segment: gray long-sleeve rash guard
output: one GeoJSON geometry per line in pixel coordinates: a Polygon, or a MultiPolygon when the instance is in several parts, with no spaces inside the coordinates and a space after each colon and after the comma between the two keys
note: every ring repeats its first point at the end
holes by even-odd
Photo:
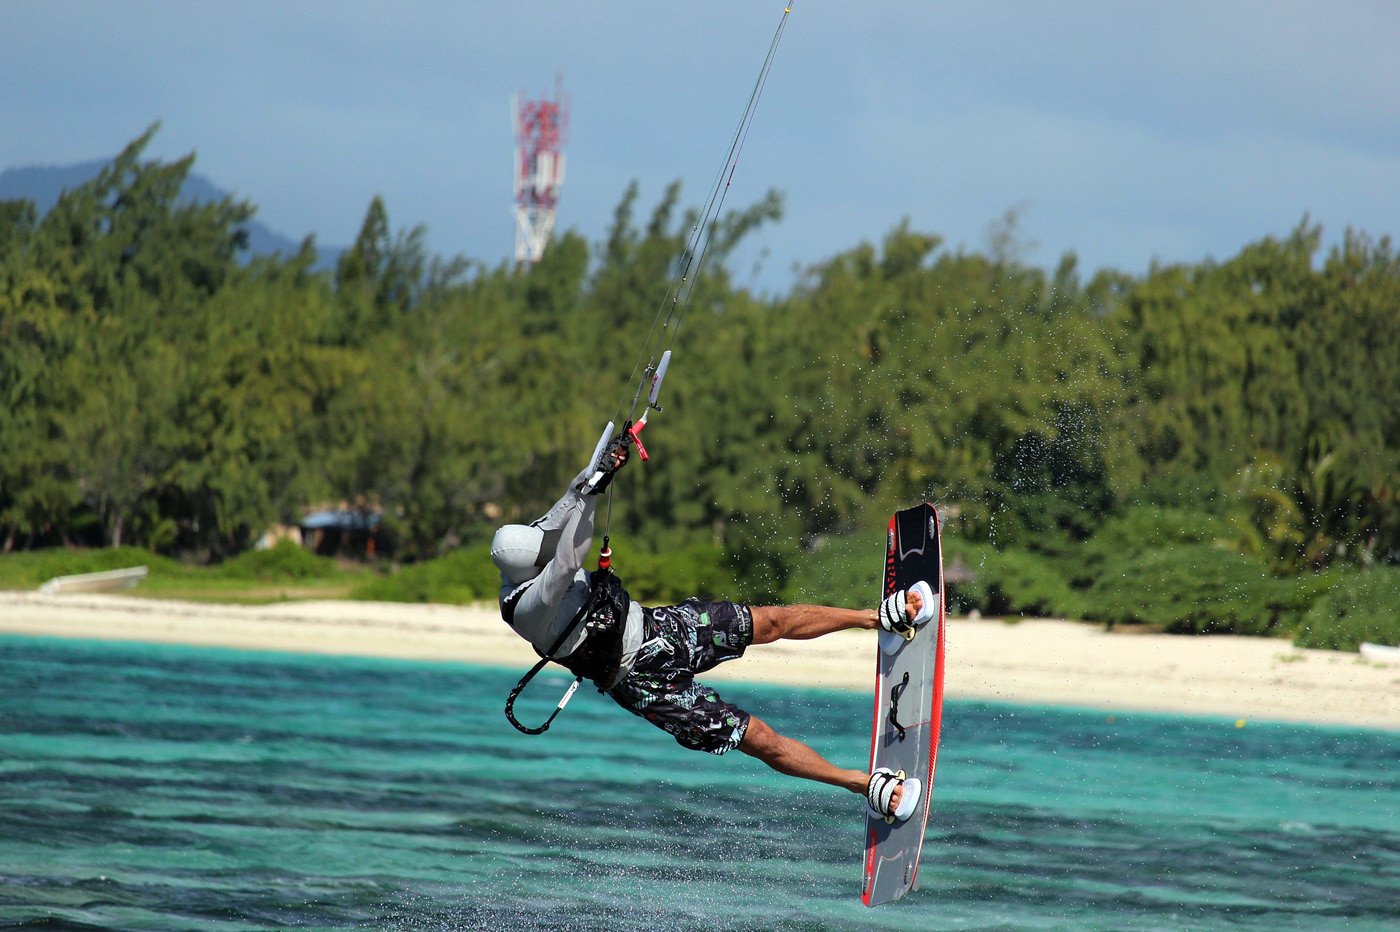
{"type": "MultiPolygon", "coordinates": [[[[554,553],[538,576],[522,585],[527,588],[515,604],[512,627],[530,642],[541,656],[550,649],[587,602],[590,592],[587,575],[582,567],[591,547],[598,495],[583,495],[577,488],[593,474],[590,466],[573,479],[563,495],[546,514],[531,524],[545,532],[544,552],[554,553]]],[[[642,638],[642,609],[634,600],[630,605],[622,640],[623,654],[615,683],[631,668],[642,638]]],[[[586,635],[585,626],[581,625],[554,654],[566,657],[580,646],[586,635]]],[[[504,580],[498,598],[501,606],[517,587],[504,580]]]]}

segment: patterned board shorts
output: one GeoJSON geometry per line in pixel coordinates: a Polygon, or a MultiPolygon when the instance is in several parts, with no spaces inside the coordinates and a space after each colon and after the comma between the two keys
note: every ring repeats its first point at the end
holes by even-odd
{"type": "Polygon", "coordinates": [[[643,642],[631,671],[608,693],[622,706],[670,733],[683,747],[720,755],[740,745],[749,724],[749,713],[721,700],[715,690],[694,681],[694,677],[725,661],[740,657],[753,640],[753,623],[750,608],[741,604],[690,599],[678,605],[643,608],[643,642]]]}

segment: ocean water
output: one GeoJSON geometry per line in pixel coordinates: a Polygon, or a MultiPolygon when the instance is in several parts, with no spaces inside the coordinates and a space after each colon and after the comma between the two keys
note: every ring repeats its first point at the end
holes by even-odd
{"type": "MultiPolygon", "coordinates": [[[[521,670],[2,636],[0,643],[0,929],[263,929],[960,929],[1397,928],[1400,915],[1400,733],[1155,716],[949,702],[919,888],[897,904],[867,910],[859,901],[862,811],[856,795],[779,776],[739,753],[720,759],[681,750],[668,736],[583,689],[546,736],[514,733],[502,715],[503,698],[521,670]]],[[[868,754],[869,699],[864,694],[724,684],[721,692],[846,766],[862,766],[868,754]]],[[[543,718],[567,680],[541,676],[520,704],[527,721],[543,718]]]]}

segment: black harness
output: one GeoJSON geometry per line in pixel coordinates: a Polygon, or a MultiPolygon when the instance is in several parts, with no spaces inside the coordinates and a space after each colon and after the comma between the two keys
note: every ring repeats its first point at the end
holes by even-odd
{"type": "MultiPolygon", "coordinates": [[[[541,659],[527,672],[510,692],[506,701],[505,713],[512,726],[523,733],[534,735],[545,732],[570,699],[582,680],[588,677],[602,693],[616,684],[622,655],[622,641],[631,601],[620,581],[608,568],[588,573],[590,593],[588,600],[549,649],[541,654],[541,659]],[[513,715],[514,702],[538,672],[551,661],[557,662],[574,673],[575,679],[546,721],[538,727],[523,726],[513,715]],[[554,657],[555,653],[578,629],[583,624],[587,632],[583,644],[565,657],[554,657]]],[[[501,608],[503,619],[514,628],[514,610],[530,583],[526,582],[509,594],[501,608]]]]}

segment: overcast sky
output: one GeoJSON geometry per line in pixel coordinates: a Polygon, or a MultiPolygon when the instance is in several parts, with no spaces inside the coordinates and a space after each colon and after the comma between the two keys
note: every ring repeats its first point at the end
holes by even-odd
{"type": "MultiPolygon", "coordinates": [[[[1017,207],[1030,261],[1049,266],[1073,249],[1087,270],[1108,266],[1140,274],[1152,262],[1224,258],[1263,235],[1287,233],[1308,213],[1334,243],[1348,225],[1379,235],[1395,231],[1400,211],[1400,2],[917,2],[797,0],[727,203],[742,206],[774,186],[786,196],[786,220],[762,233],[736,270],[740,281],[783,290],[794,268],[883,236],[903,218],[959,247],[985,248],[989,223],[1017,207]]],[[[691,2],[477,2],[473,0],[84,2],[0,0],[0,169],[108,158],[157,119],[163,126],[148,153],[164,160],[196,152],[196,171],[257,205],[259,219],[294,240],[310,232],[328,246],[351,243],[374,194],[383,196],[394,229],[426,225],[430,251],[498,263],[513,251],[511,94],[551,92],[558,71],[573,106],[559,224],[599,241],[629,180],[640,181],[644,210],[677,178],[690,205],[704,199],[784,8],[781,0],[695,0],[691,2]]]]}

